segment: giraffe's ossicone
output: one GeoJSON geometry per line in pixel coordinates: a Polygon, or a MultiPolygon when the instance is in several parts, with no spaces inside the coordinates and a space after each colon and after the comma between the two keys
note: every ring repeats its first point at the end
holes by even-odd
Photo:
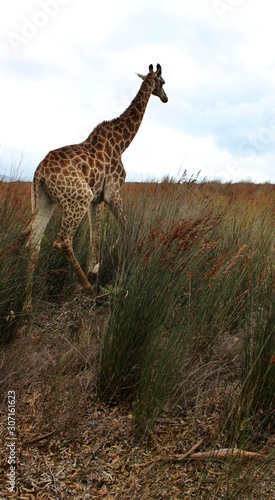
{"type": "Polygon", "coordinates": [[[100,123],[82,143],[63,147],[49,152],[37,167],[34,176],[32,188],[32,218],[27,230],[28,234],[27,246],[30,252],[27,273],[26,297],[24,307],[25,312],[32,312],[32,290],[33,274],[38,261],[41,241],[46,227],[53,213],[54,206],[58,206],[62,215],[61,227],[53,245],[62,252],[74,269],[81,284],[86,291],[92,290],[92,285],[76,258],[73,249],[73,237],[85,214],[89,214],[90,237],[92,252],[91,271],[98,273],[99,267],[99,234],[98,207],[103,200],[109,207],[123,230],[126,223],[120,193],[120,189],[125,180],[126,174],[121,157],[123,153],[133,140],[140,126],[149,99],[152,94],[158,96],[162,102],[166,103],[168,99],[163,87],[165,82],[162,76],[161,66],[158,64],[155,72],[150,64],[148,74],[144,76],[139,74],[143,81],[137,94],[129,106],[118,118],[100,123]]]}

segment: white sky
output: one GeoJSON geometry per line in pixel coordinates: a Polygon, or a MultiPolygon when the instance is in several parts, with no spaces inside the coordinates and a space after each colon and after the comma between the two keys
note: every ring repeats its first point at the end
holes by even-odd
{"type": "Polygon", "coordinates": [[[0,1],[0,113],[0,174],[10,175],[20,165],[20,176],[25,179],[31,179],[37,165],[50,149],[83,141],[99,122],[114,118],[124,111],[136,94],[141,83],[135,72],[146,74],[150,63],[162,65],[165,88],[170,101],[165,105],[153,95],[149,102],[142,125],[135,139],[123,156],[128,180],[159,179],[166,175],[178,177],[186,168],[189,176],[194,175],[201,171],[200,178],[219,179],[224,181],[251,180],[255,182],[275,181],[275,55],[274,5],[269,0],[163,0],[18,0],[0,1]]]}

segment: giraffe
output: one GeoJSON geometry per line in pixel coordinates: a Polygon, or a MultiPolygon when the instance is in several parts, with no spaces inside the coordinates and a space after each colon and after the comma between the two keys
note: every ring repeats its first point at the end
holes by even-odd
{"type": "Polygon", "coordinates": [[[30,223],[26,231],[26,246],[29,250],[29,257],[27,271],[26,293],[23,311],[27,313],[32,311],[32,290],[33,274],[38,262],[41,241],[47,225],[52,215],[55,206],[59,207],[62,217],[61,226],[53,246],[61,251],[73,268],[81,285],[86,292],[90,292],[93,287],[76,258],[73,249],[73,237],[85,214],[88,213],[92,257],[90,265],[94,273],[98,273],[100,264],[99,253],[99,212],[98,208],[101,202],[105,202],[117,220],[121,230],[125,229],[126,223],[120,193],[120,189],[125,180],[126,174],[121,158],[122,153],[126,150],[136,135],[144,115],[149,99],[152,94],[159,97],[164,104],[169,100],[162,86],[166,83],[162,77],[162,68],[158,63],[155,72],[151,63],[147,76],[137,74],[143,81],[137,94],[129,106],[118,118],[108,121],[104,121],[95,127],[86,140],[78,144],[63,147],[49,152],[36,169],[32,185],[32,215],[30,223]]]}

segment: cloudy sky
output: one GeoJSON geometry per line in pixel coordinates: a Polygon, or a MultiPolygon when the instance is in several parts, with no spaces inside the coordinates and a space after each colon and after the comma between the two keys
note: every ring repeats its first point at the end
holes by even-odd
{"type": "Polygon", "coordinates": [[[1,63],[0,84],[0,173],[9,175],[19,168],[21,178],[31,179],[37,165],[49,150],[65,145],[82,142],[99,122],[119,116],[131,102],[142,83],[135,73],[147,73],[149,64],[161,63],[169,102],[164,105],[157,97],[151,96],[140,131],[123,156],[128,180],[160,179],[166,175],[178,177],[186,170],[190,176],[201,172],[200,178],[219,179],[226,181],[251,180],[255,182],[275,181],[275,55],[274,5],[270,0],[103,0],[97,2],[89,0],[2,0],[0,18],[0,59],[1,63]]]}

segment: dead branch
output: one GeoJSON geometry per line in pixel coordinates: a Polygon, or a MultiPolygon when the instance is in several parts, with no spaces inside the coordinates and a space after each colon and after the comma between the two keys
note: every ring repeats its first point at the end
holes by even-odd
{"type": "Polygon", "coordinates": [[[266,455],[260,453],[252,452],[247,451],[236,448],[224,448],[222,449],[209,451],[193,453],[189,453],[182,455],[174,455],[174,459],[178,461],[179,460],[189,459],[190,460],[215,459],[222,459],[230,457],[234,457],[252,459],[260,460],[263,459],[267,459],[266,455]]]}

